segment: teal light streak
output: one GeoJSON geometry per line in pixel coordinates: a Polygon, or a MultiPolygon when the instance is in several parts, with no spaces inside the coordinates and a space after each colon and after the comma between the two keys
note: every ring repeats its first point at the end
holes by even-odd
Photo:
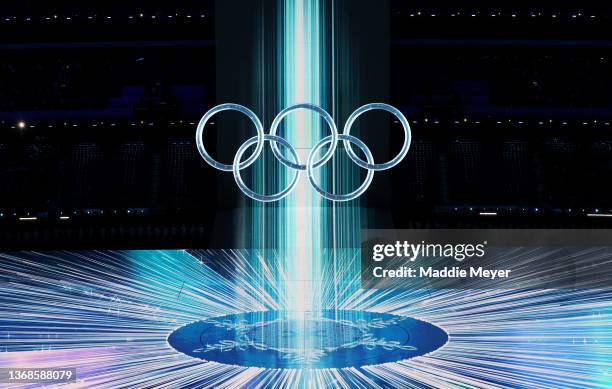
{"type": "MultiPolygon", "coordinates": [[[[293,195],[288,198],[285,205],[284,228],[282,237],[284,256],[287,260],[286,268],[287,280],[287,304],[289,310],[298,312],[313,311],[321,308],[321,291],[323,241],[326,237],[325,226],[327,222],[325,206],[308,183],[306,179],[302,179],[293,195]]],[[[321,9],[319,0],[283,0],[284,21],[282,25],[283,49],[283,63],[279,94],[282,98],[283,108],[298,103],[309,103],[325,106],[322,91],[325,86],[325,76],[322,71],[322,48],[321,9]]],[[[308,153],[319,137],[320,130],[320,119],[307,111],[297,111],[285,120],[286,138],[297,147],[302,161],[307,159],[308,153]]]]}
{"type": "MultiPolygon", "coordinates": [[[[264,204],[252,201],[250,231],[252,248],[265,258],[278,257],[283,259],[273,269],[261,269],[262,273],[269,270],[278,281],[282,309],[297,312],[313,311],[338,307],[338,300],[355,292],[360,287],[354,276],[359,273],[359,263],[353,260],[358,254],[360,222],[359,201],[338,205],[326,201],[312,188],[303,171],[300,183],[292,194],[278,203],[264,204]]],[[[310,103],[323,107],[334,117],[339,128],[343,124],[336,113],[336,67],[335,2],[326,0],[277,0],[276,7],[274,39],[261,42],[273,42],[274,49],[268,48],[264,53],[275,54],[267,58],[262,52],[263,68],[275,70],[270,75],[273,80],[273,93],[263,93],[261,97],[266,115],[264,125],[269,126],[276,114],[286,107],[300,103],[310,103]]],[[[311,149],[329,130],[319,116],[309,111],[294,111],[281,122],[278,134],[295,146],[304,164],[311,149]]],[[[322,186],[344,194],[360,185],[359,171],[340,147],[333,159],[317,172],[322,186]],[[343,173],[336,177],[337,170],[343,173]]],[[[254,187],[259,193],[275,193],[286,186],[294,172],[278,163],[267,146],[263,155],[255,166],[254,187]]]]}

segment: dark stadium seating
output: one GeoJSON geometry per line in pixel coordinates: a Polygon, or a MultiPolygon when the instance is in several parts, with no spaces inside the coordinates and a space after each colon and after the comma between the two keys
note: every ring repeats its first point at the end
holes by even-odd
{"type": "MultiPolygon", "coordinates": [[[[206,236],[208,226],[198,225],[204,215],[215,215],[205,201],[213,201],[221,211],[249,205],[236,189],[230,175],[221,177],[201,160],[193,142],[195,124],[205,110],[217,102],[215,22],[214,1],[178,1],[161,6],[146,2],[78,4],[78,14],[74,2],[9,2],[0,7],[0,181],[0,227],[3,239],[41,239],[37,225],[46,225],[48,240],[70,220],[75,236],[95,236],[95,228],[103,228],[105,236],[161,236],[168,231],[206,236]],[[23,230],[26,237],[16,238],[15,226],[23,230]],[[35,223],[23,223],[27,217],[37,217],[35,223]]],[[[390,174],[374,180],[383,195],[365,195],[362,204],[375,209],[393,200],[394,216],[400,225],[447,225],[450,221],[481,225],[480,213],[487,211],[509,218],[511,224],[595,223],[588,215],[612,211],[612,71],[612,16],[609,8],[592,1],[551,6],[544,3],[502,4],[480,1],[461,3],[391,1],[389,102],[401,108],[411,120],[414,141],[407,159],[390,174]]],[[[207,142],[211,142],[225,134],[213,132],[207,142]]],[[[392,137],[391,146],[401,140],[392,137]]]]}

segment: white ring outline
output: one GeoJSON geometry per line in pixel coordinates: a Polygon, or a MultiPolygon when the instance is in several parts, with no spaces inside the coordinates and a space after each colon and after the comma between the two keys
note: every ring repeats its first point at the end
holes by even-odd
{"type": "MultiPolygon", "coordinates": [[[[289,195],[294,190],[297,185],[302,171],[294,169],[295,173],[290,185],[282,191],[272,195],[263,195],[255,192],[246,186],[240,173],[240,160],[246,149],[259,140],[256,136],[248,140],[240,147],[235,156],[233,166],[233,174],[236,182],[240,190],[251,199],[262,202],[273,202],[278,201],[289,195]]],[[[289,142],[282,138],[274,135],[266,134],[263,139],[272,143],[280,142],[283,146],[287,147],[298,164],[300,163],[299,155],[293,146],[289,142]]]]}
{"type": "MultiPolygon", "coordinates": [[[[337,202],[345,202],[353,200],[362,195],[368,189],[372,182],[375,171],[368,169],[365,181],[354,191],[347,194],[334,194],[326,191],[317,184],[314,175],[314,171],[315,167],[312,162],[314,155],[326,144],[332,141],[330,135],[320,141],[313,149],[309,156],[307,164],[308,168],[307,172],[309,180],[314,189],[323,197],[329,200],[337,202]]],[[[348,142],[354,143],[365,153],[366,157],[370,163],[373,163],[374,159],[368,147],[359,139],[351,135],[341,134],[338,139],[348,142]]]]}
{"type": "MultiPolygon", "coordinates": [[[[320,160],[316,162],[316,167],[318,167],[330,160],[335,152],[337,146],[338,132],[336,124],[330,114],[325,110],[317,105],[306,103],[301,103],[286,108],[279,113],[275,118],[271,126],[269,134],[275,136],[277,135],[278,128],[283,119],[292,112],[301,109],[310,110],[320,115],[327,123],[330,129],[333,145],[324,155],[320,160]]],[[[271,143],[273,153],[277,159],[286,166],[298,170],[307,170],[307,165],[296,164],[286,159],[278,149],[275,141],[271,143]]]]}
{"type": "Polygon", "coordinates": [[[358,117],[367,112],[373,110],[383,110],[395,115],[402,125],[404,130],[405,139],[402,147],[398,155],[391,160],[387,162],[379,164],[366,162],[359,158],[352,148],[351,143],[345,140],[344,145],[350,158],[358,165],[365,169],[377,171],[387,170],[399,164],[405,157],[410,149],[412,136],[409,123],[405,116],[396,108],[390,105],[383,103],[371,103],[358,108],[348,118],[343,131],[343,134],[350,135],[351,128],[358,117]]]}
{"type": "Polygon", "coordinates": [[[215,106],[211,109],[203,116],[198,124],[196,132],[196,142],[197,148],[201,156],[208,164],[217,169],[222,171],[231,172],[233,169],[233,165],[228,165],[217,161],[209,155],[204,145],[203,138],[204,130],[207,123],[216,113],[231,110],[240,112],[246,115],[255,125],[257,132],[257,145],[253,154],[246,160],[240,164],[239,169],[243,169],[253,164],[260,155],[263,150],[264,144],[264,129],[262,124],[256,114],[247,108],[241,105],[232,103],[226,103],[215,106]]]}

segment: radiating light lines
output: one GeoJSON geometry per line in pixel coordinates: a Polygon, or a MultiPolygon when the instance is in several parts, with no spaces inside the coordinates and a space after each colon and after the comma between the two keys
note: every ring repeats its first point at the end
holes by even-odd
{"type": "MultiPolygon", "coordinates": [[[[69,387],[115,388],[120,387],[351,387],[475,387],[608,388],[612,386],[612,290],[557,291],[483,290],[358,290],[339,300],[339,309],[382,312],[418,318],[442,327],[451,338],[445,346],[431,354],[396,363],[345,369],[276,369],[250,368],[202,361],[185,356],[172,349],[165,340],[172,331],[187,323],[212,317],[259,310],[283,310],[287,304],[278,274],[284,274],[283,263],[273,252],[221,251],[148,251],[108,252],[3,253],[0,259],[0,367],[77,367],[79,381],[69,387]],[[262,275],[255,274],[253,268],[262,266],[262,275]]],[[[358,260],[347,251],[342,261],[349,263],[358,260]]],[[[322,301],[323,306],[333,307],[335,301],[322,301]]],[[[352,284],[357,286],[359,281],[353,274],[352,284]]],[[[322,288],[335,287],[330,280],[322,288]]]]}

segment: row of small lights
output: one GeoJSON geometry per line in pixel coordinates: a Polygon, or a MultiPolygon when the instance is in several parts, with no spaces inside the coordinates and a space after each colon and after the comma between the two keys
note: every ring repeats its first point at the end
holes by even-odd
{"type": "MultiPolygon", "coordinates": [[[[524,214],[530,213],[538,215],[544,215],[545,212],[540,208],[536,207],[532,208],[520,207],[498,208],[500,207],[492,208],[464,207],[454,207],[453,210],[456,213],[467,213],[486,217],[497,216],[505,214],[513,214],[517,212],[524,214]]],[[[603,218],[612,217],[612,209],[606,211],[599,208],[594,208],[586,209],[588,208],[577,209],[570,208],[563,210],[553,210],[553,213],[558,213],[560,212],[569,215],[578,215],[590,217],[601,217],[603,218]]]]}
{"type": "MultiPolygon", "coordinates": [[[[496,125],[503,126],[524,127],[532,125],[545,126],[551,126],[558,124],[565,126],[574,125],[574,124],[593,127],[606,127],[611,126],[612,122],[610,121],[592,120],[571,120],[573,121],[555,119],[541,120],[532,120],[506,119],[502,120],[490,119],[483,120],[464,117],[466,118],[449,120],[448,123],[459,125],[478,125],[495,123],[496,125]]],[[[412,124],[436,125],[441,124],[445,124],[448,122],[438,119],[426,117],[421,120],[412,120],[412,124]]],[[[394,121],[395,124],[399,123],[398,121],[394,121]]]]}
{"type": "MultiPolygon", "coordinates": [[[[442,17],[446,16],[453,17],[505,17],[516,18],[524,16],[532,18],[538,18],[549,17],[553,19],[565,17],[573,19],[583,18],[588,19],[596,19],[604,17],[593,14],[588,14],[581,11],[567,12],[569,13],[553,12],[554,13],[532,11],[523,13],[495,11],[491,12],[481,11],[452,11],[445,13],[433,11],[417,10],[405,12],[398,11],[397,14],[406,14],[411,17],[442,17]]],[[[48,21],[56,21],[101,20],[140,20],[149,19],[153,20],[174,19],[184,19],[189,20],[206,18],[207,14],[198,14],[194,15],[190,14],[153,14],[140,13],[125,16],[97,15],[60,15],[56,14],[43,16],[6,16],[0,19],[0,21],[9,22],[16,22],[23,21],[28,22],[37,20],[48,21]]]]}
{"type": "MultiPolygon", "coordinates": [[[[40,127],[52,128],[61,127],[67,128],[71,127],[73,128],[90,126],[94,128],[108,126],[115,127],[124,123],[117,122],[107,122],[101,121],[99,122],[82,123],[66,122],[58,124],[52,124],[40,125],[40,127]]],[[[39,127],[37,124],[28,124],[26,121],[22,120],[9,127],[12,129],[24,130],[29,128],[32,129],[39,127]]],[[[195,126],[196,122],[188,121],[179,120],[181,121],[164,122],[164,124],[168,124],[171,126],[195,126]]],[[[159,123],[151,121],[128,122],[131,127],[137,127],[154,126],[159,123]]]]}
{"type": "Polygon", "coordinates": [[[569,13],[553,12],[554,13],[532,11],[523,13],[515,12],[508,12],[496,11],[492,12],[480,11],[465,12],[461,11],[451,11],[447,13],[433,11],[415,10],[417,11],[397,12],[398,15],[407,14],[411,17],[442,17],[446,16],[451,17],[489,17],[493,18],[504,17],[516,18],[520,17],[541,18],[548,17],[555,19],[564,17],[574,19],[582,18],[591,19],[603,18],[604,17],[593,14],[587,14],[581,11],[567,12],[569,13]]]}
{"type": "Polygon", "coordinates": [[[131,21],[144,20],[171,20],[175,19],[182,20],[206,19],[208,15],[204,14],[191,15],[191,14],[182,15],[178,14],[167,14],[167,15],[139,13],[139,14],[124,16],[114,16],[94,15],[82,16],[78,15],[68,16],[53,15],[41,16],[7,16],[0,18],[0,20],[8,23],[21,22],[30,22],[40,20],[46,22],[69,22],[85,20],[90,21],[97,21],[101,20],[105,21],[118,20],[127,20],[131,21]]]}
{"type": "MultiPolygon", "coordinates": [[[[590,120],[577,120],[573,121],[548,119],[549,120],[532,120],[534,121],[508,119],[504,120],[487,119],[485,120],[471,119],[466,117],[460,120],[454,119],[447,122],[458,125],[478,125],[495,123],[497,125],[502,126],[525,127],[533,125],[542,126],[551,126],[558,124],[563,126],[576,125],[580,125],[586,127],[607,127],[611,126],[612,121],[590,120]]],[[[101,121],[86,123],[65,122],[58,124],[52,124],[40,125],[40,127],[54,128],[59,127],[70,128],[85,127],[90,126],[94,128],[108,126],[115,127],[124,123],[120,122],[107,122],[101,121]]],[[[153,126],[160,124],[173,126],[194,126],[197,124],[193,121],[178,120],[180,121],[175,121],[159,123],[152,121],[145,121],[129,122],[128,125],[135,127],[153,126]]],[[[421,120],[411,120],[412,124],[435,125],[448,123],[442,120],[425,117],[421,120]]],[[[29,124],[25,121],[21,120],[10,126],[11,129],[17,129],[24,130],[28,128],[37,128],[37,124],[29,124]]],[[[398,125],[399,121],[396,120],[393,122],[398,125]]]]}
{"type": "MultiPolygon", "coordinates": [[[[537,207],[533,208],[520,207],[516,208],[512,207],[508,208],[489,208],[467,207],[453,207],[454,213],[459,213],[463,214],[467,213],[484,217],[491,217],[503,215],[515,215],[517,212],[523,215],[529,214],[542,216],[546,214],[542,209],[537,207]]],[[[98,209],[92,210],[76,211],[66,214],[62,211],[56,218],[61,221],[67,221],[74,217],[83,216],[87,217],[108,215],[115,216],[140,216],[146,213],[146,209],[138,208],[139,209],[113,210],[108,212],[98,209]]],[[[612,218],[612,209],[607,211],[597,208],[588,209],[584,208],[577,210],[571,208],[564,210],[553,210],[553,213],[563,213],[567,215],[573,215],[597,218],[612,218]]],[[[39,220],[39,216],[34,216],[28,212],[24,216],[20,216],[16,213],[10,214],[20,222],[31,222],[39,220]]],[[[8,216],[5,212],[0,212],[0,218],[5,218],[8,216]]]]}
{"type": "MultiPolygon", "coordinates": [[[[145,214],[146,210],[142,208],[133,208],[125,210],[111,210],[107,211],[100,209],[91,209],[79,211],[66,212],[61,212],[54,217],[61,221],[68,221],[75,217],[82,216],[88,217],[95,216],[126,216],[124,215],[133,216],[140,216],[145,214]]],[[[22,215],[14,212],[12,213],[0,212],[0,219],[5,219],[11,217],[21,222],[31,222],[43,219],[49,219],[49,216],[39,216],[28,212],[22,215]]]]}

